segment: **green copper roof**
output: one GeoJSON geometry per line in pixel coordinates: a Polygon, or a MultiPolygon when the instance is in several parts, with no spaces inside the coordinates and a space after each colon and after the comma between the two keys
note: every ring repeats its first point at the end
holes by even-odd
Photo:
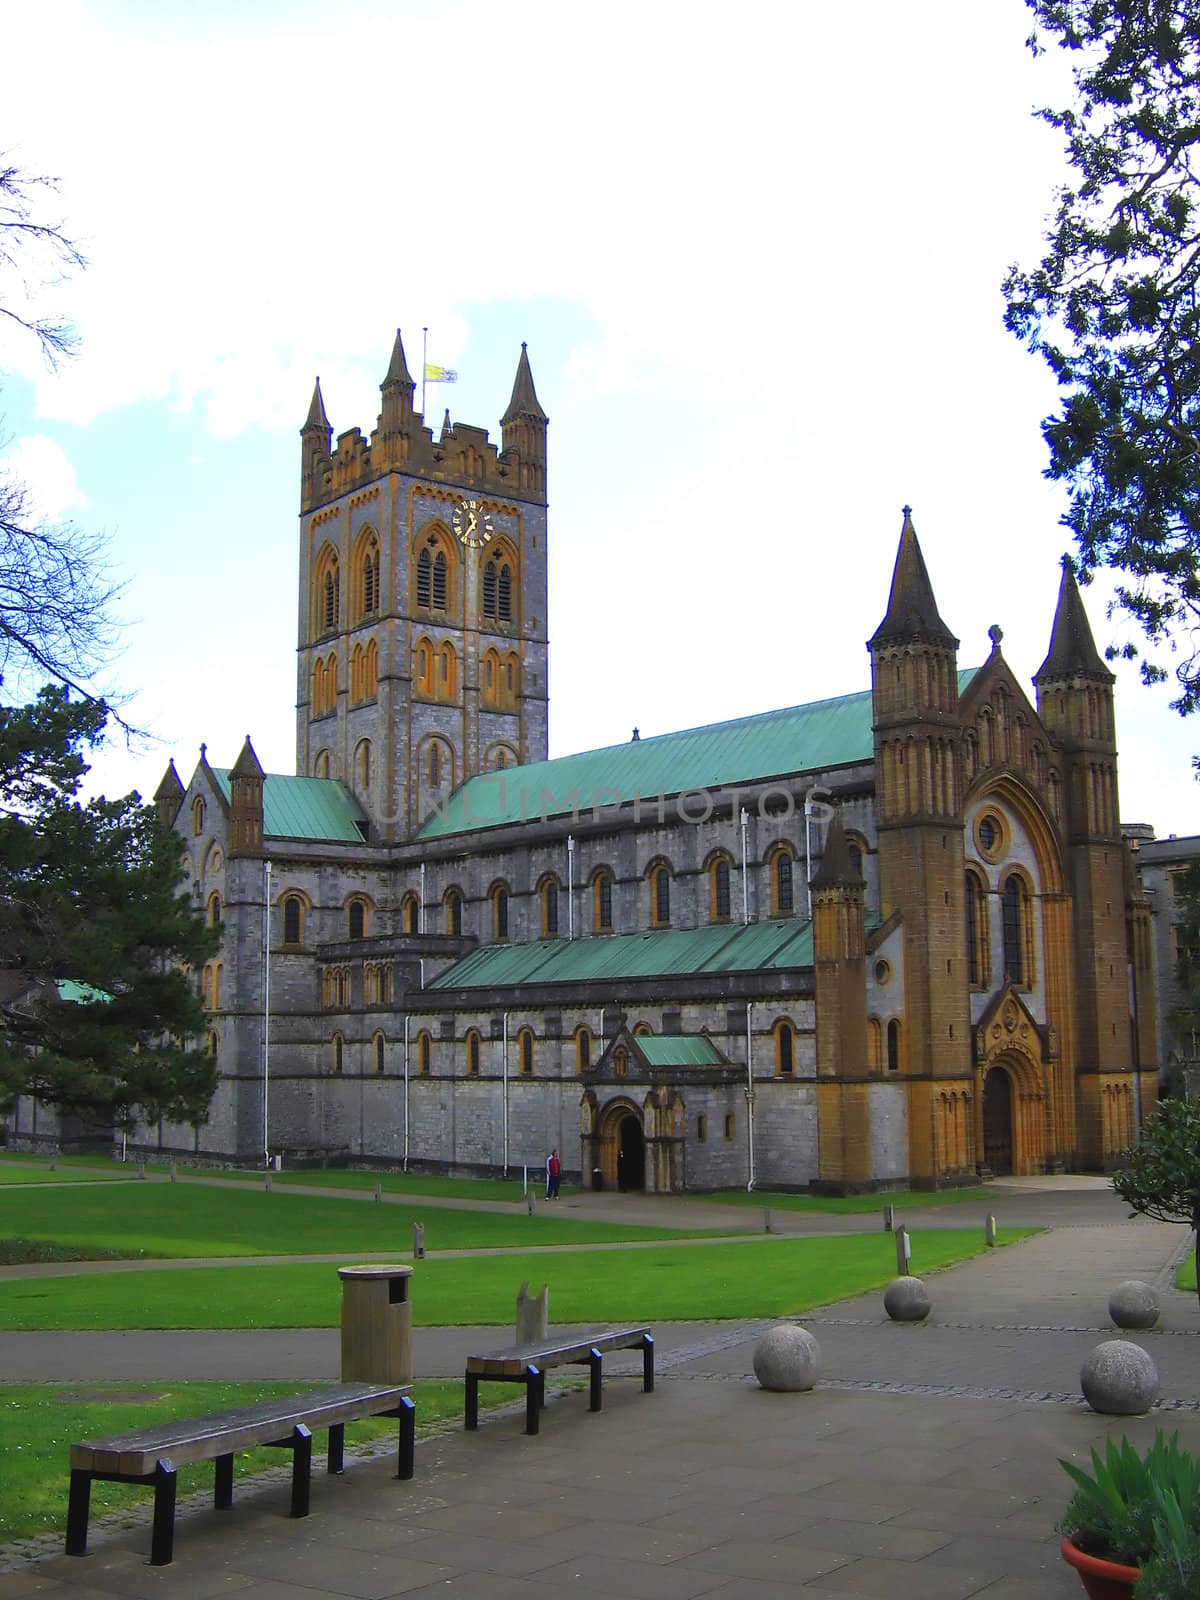
{"type": "Polygon", "coordinates": [[[697,1065],[726,1065],[724,1058],[706,1035],[680,1035],[676,1036],[637,1036],[636,1046],[650,1065],[656,1067],[667,1067],[697,1065]]]}
{"type": "Polygon", "coordinates": [[[438,976],[430,990],[564,983],[786,968],[806,968],[812,966],[811,923],[789,920],[747,925],[716,925],[690,930],[665,930],[623,935],[596,936],[574,940],[557,939],[524,944],[495,944],[481,947],[438,976]]]}
{"type": "Polygon", "coordinates": [[[66,1003],[79,1004],[106,1003],[112,999],[110,994],[89,984],[69,979],[54,980],[59,999],[66,1003]]]}
{"type": "MultiPolygon", "coordinates": [[[[361,843],[365,838],[366,818],[357,801],[339,782],[327,779],[268,774],[263,785],[264,834],[268,836],[361,843]]],[[[212,773],[227,801],[231,795],[229,769],[212,768],[212,773]]]]}
{"type": "MultiPolygon", "coordinates": [[[[430,839],[478,829],[605,808],[642,798],[646,817],[653,817],[656,797],[780,778],[797,773],[870,761],[873,755],[871,691],[849,695],[474,776],[450,797],[444,808],[427,819],[417,837],[430,839]]],[[[966,669],[958,673],[960,694],[978,669],[966,669]]]]}

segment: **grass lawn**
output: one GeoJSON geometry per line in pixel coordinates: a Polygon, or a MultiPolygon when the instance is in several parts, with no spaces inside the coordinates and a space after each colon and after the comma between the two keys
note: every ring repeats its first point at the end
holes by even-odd
{"type": "Polygon", "coordinates": [[[79,1189],[24,1189],[0,1193],[0,1236],[50,1240],[79,1247],[127,1248],[129,1252],[171,1257],[320,1254],[391,1255],[411,1252],[413,1222],[424,1224],[428,1250],[627,1242],[678,1237],[679,1230],[571,1220],[541,1210],[534,1216],[365,1202],[275,1190],[232,1191],[218,1186],[138,1183],[103,1186],[82,1199],[79,1189]]]}
{"type": "Polygon", "coordinates": [[[127,1170],[87,1169],[79,1167],[49,1169],[46,1163],[39,1165],[22,1164],[11,1159],[0,1160],[0,1187],[35,1184],[41,1185],[72,1184],[95,1182],[109,1182],[136,1179],[136,1174],[127,1170]]]}
{"type": "MultiPolygon", "coordinates": [[[[143,1425],[224,1409],[298,1391],[301,1385],[294,1382],[246,1384],[211,1383],[127,1385],[102,1384],[0,1386],[0,1412],[5,1440],[4,1493],[0,1500],[0,1542],[65,1529],[70,1444],[85,1439],[126,1432],[143,1425]]],[[[418,1383],[415,1387],[418,1426],[462,1413],[462,1381],[443,1380],[418,1383]]],[[[152,1492],[139,1487],[97,1482],[92,1487],[93,1517],[127,1506],[152,1506],[152,1492]]],[[[276,1450],[261,1449],[241,1455],[235,1465],[235,1485],[251,1471],[280,1466],[291,1458],[276,1450]]],[[[346,1426],[346,1444],[396,1434],[396,1419],[378,1418],[346,1426]]],[[[179,1470],[180,1494],[212,1487],[213,1465],[200,1463],[179,1470]]],[[[513,1401],[513,1386],[481,1385],[481,1405],[513,1401]]],[[[324,1432],[314,1446],[314,1479],[323,1472],[324,1432]]],[[[319,1482],[314,1487],[314,1505],[320,1494],[319,1482]]]]}
{"type": "Polygon", "coordinates": [[[1180,1267],[1176,1279],[1176,1286],[1180,1289],[1195,1293],[1197,1289],[1197,1280],[1195,1255],[1192,1251],[1180,1267]]]}
{"type": "MultiPolygon", "coordinates": [[[[511,1324],[516,1294],[522,1279],[549,1283],[552,1323],[762,1317],[795,1312],[886,1285],[895,1275],[894,1238],[874,1233],[836,1238],[776,1239],[639,1249],[428,1260],[416,1263],[411,1283],[415,1325],[511,1324]]],[[[333,1264],[237,1268],[188,1268],[15,1280],[0,1283],[0,1327],[12,1330],[333,1327],[340,1319],[340,1284],[333,1264]]],[[[983,1252],[978,1230],[923,1230],[913,1237],[913,1271],[924,1273],[983,1252]]],[[[1005,1243],[1037,1230],[1004,1230],[1005,1243]]]]}
{"type": "Polygon", "coordinates": [[[819,1213],[882,1215],[883,1207],[891,1203],[897,1210],[951,1205],[985,1199],[985,1192],[979,1185],[967,1188],[925,1192],[909,1191],[899,1193],[846,1196],[822,1196],[782,1192],[733,1190],[690,1196],[696,1201],[737,1206],[819,1213]]]}

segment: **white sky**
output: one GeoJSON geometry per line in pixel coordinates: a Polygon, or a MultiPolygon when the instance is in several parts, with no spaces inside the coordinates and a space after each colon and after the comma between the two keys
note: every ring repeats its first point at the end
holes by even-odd
{"type": "MultiPolygon", "coordinates": [[[[52,293],[82,334],[81,355],[52,375],[32,347],[0,342],[5,432],[48,511],[110,532],[127,625],[112,681],[131,696],[125,714],[160,742],[101,754],[94,777],[107,790],[154,789],[170,754],[186,782],[203,738],[215,764],[231,763],[247,731],[268,770],[293,771],[299,430],[318,371],[335,431],[374,425],[394,327],[401,325],[414,373],[429,324],[430,359],[459,369],[458,385],[430,391],[427,412],[498,429],[523,338],[550,419],[552,754],[866,688],[866,639],[884,612],[903,503],[911,503],[942,614],[961,639],[960,665],[980,664],[999,621],[1007,659],[1026,684],[1046,652],[1063,548],[1062,491],[1045,483],[1039,421],[1054,402],[1049,376],[1003,329],[1000,281],[1010,260],[1033,257],[1061,168],[1056,138],[1029,111],[1063,93],[1063,63],[1029,59],[1021,0],[861,0],[852,8],[770,0],[746,11],[712,0],[612,0],[602,7],[535,0],[164,5],[155,0],[81,0],[3,7],[7,70],[0,143],[21,165],[62,179],[57,208],[91,265],[52,293]]],[[[1190,766],[1200,731],[1124,668],[1118,698],[1123,818],[1194,833],[1199,799],[1190,766]]],[[[1084,593],[1099,642],[1135,636],[1107,619],[1101,583],[1084,593]]]]}

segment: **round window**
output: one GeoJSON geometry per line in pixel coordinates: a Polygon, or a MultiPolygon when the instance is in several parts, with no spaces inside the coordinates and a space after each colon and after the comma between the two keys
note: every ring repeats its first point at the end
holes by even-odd
{"type": "Polygon", "coordinates": [[[883,985],[889,981],[891,976],[891,968],[888,962],[884,959],[880,959],[875,963],[874,970],[875,979],[878,984],[883,985]]]}
{"type": "Polygon", "coordinates": [[[976,821],[974,832],[976,844],[981,855],[991,861],[997,861],[1006,852],[1008,840],[1007,829],[1002,817],[998,813],[989,811],[982,814],[976,821]]]}

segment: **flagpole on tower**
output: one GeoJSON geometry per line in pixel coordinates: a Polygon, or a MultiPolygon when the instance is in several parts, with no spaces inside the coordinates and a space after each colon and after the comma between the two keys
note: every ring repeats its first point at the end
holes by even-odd
{"type": "Polygon", "coordinates": [[[422,402],[421,411],[423,417],[425,412],[426,398],[427,352],[427,342],[428,326],[423,326],[422,378],[422,402]]]}

